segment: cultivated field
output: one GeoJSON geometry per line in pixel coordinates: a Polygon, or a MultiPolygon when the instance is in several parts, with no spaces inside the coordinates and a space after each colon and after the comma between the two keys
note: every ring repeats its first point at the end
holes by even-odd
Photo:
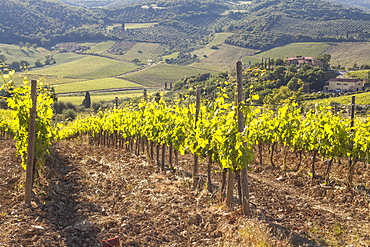
{"type": "Polygon", "coordinates": [[[134,70],[139,67],[131,63],[123,62],[111,59],[95,56],[88,56],[81,59],[69,63],[63,64],[48,68],[34,70],[29,74],[48,75],[66,77],[74,78],[91,79],[99,79],[116,76],[134,70]]]}
{"type": "MultiPolygon", "coordinates": [[[[125,29],[130,29],[147,28],[153,26],[156,24],[158,24],[158,22],[151,22],[149,23],[125,23],[125,29]]],[[[122,23],[115,23],[110,25],[106,28],[109,30],[113,29],[115,27],[121,27],[122,25],[122,23]]]]}
{"type": "Polygon", "coordinates": [[[20,48],[18,45],[0,44],[0,55],[4,55],[6,59],[4,62],[8,63],[6,64],[10,64],[13,62],[19,62],[22,60],[28,61],[30,65],[30,66],[34,66],[35,62],[40,59],[42,61],[46,58],[44,57],[50,54],[50,53],[51,52],[46,49],[41,47],[39,47],[35,49],[31,47],[28,49],[25,47],[20,48]]]}
{"type": "Polygon", "coordinates": [[[89,80],[78,82],[64,84],[56,85],[55,88],[56,93],[60,93],[79,92],[97,90],[109,89],[122,88],[138,88],[142,87],[142,86],[132,82],[123,79],[111,78],[102,78],[104,79],[89,80]]]}
{"type": "Polygon", "coordinates": [[[315,100],[305,101],[305,104],[312,104],[312,105],[317,103],[320,104],[328,105],[333,102],[345,105],[349,105],[351,104],[352,96],[356,96],[356,104],[363,105],[370,105],[370,92],[365,92],[367,93],[361,93],[353,95],[347,95],[343,96],[335,97],[324,99],[319,99],[315,100]]]}
{"type": "MultiPolygon", "coordinates": [[[[116,97],[118,97],[120,101],[121,100],[126,98],[139,97],[143,95],[143,90],[131,90],[127,91],[123,91],[118,93],[110,94],[91,94],[91,103],[95,103],[103,101],[107,102],[110,101],[114,101],[116,97]]],[[[85,92],[84,92],[80,94],[82,95],[68,96],[58,96],[58,101],[66,102],[70,102],[77,105],[81,105],[81,104],[85,97],[85,92]]],[[[150,94],[149,91],[148,94],[150,94]]]]}
{"type": "Polygon", "coordinates": [[[192,54],[194,54],[202,58],[205,54],[207,57],[219,50],[215,49],[211,49],[212,46],[215,46],[220,47],[227,38],[233,34],[231,33],[217,33],[210,43],[204,46],[203,48],[193,51],[192,54]]]}
{"type": "Polygon", "coordinates": [[[104,41],[106,42],[90,43],[82,43],[81,45],[89,46],[91,48],[85,52],[87,53],[98,53],[98,54],[106,52],[109,48],[115,44],[115,41],[104,41]]]}
{"type": "Polygon", "coordinates": [[[163,53],[165,48],[163,45],[156,43],[141,43],[143,42],[135,44],[135,45],[129,50],[123,55],[121,57],[126,60],[131,61],[134,59],[139,59],[142,63],[146,64],[149,63],[149,60],[155,61],[158,60],[163,53]]]}
{"type": "Polygon", "coordinates": [[[242,59],[242,57],[249,55],[253,55],[255,52],[255,50],[251,49],[242,48],[224,44],[222,44],[218,49],[207,58],[202,59],[201,62],[196,63],[189,65],[189,67],[222,72],[222,71],[233,70],[236,62],[242,59]]]}
{"type": "Polygon", "coordinates": [[[242,62],[246,65],[252,64],[259,63],[262,61],[262,58],[257,56],[247,56],[243,57],[242,62]]]}
{"type": "Polygon", "coordinates": [[[140,71],[121,76],[122,78],[137,82],[138,84],[149,87],[164,87],[165,82],[171,83],[169,82],[175,82],[178,80],[182,79],[187,76],[191,76],[206,73],[211,71],[187,67],[172,65],[162,64],[158,64],[147,69],[140,71]]]}
{"type": "Polygon", "coordinates": [[[350,76],[351,77],[359,78],[360,79],[367,80],[369,76],[370,70],[360,70],[358,71],[352,71],[347,73],[346,75],[350,76]]]}
{"type": "Polygon", "coordinates": [[[336,65],[340,64],[342,66],[348,67],[352,67],[356,62],[358,66],[365,64],[370,64],[370,42],[344,42],[340,43],[334,43],[329,47],[324,52],[332,55],[331,64],[336,65]]]}
{"type": "Polygon", "coordinates": [[[316,42],[303,42],[301,43],[293,43],[285,46],[274,48],[270,50],[257,54],[257,56],[267,58],[279,58],[283,59],[284,58],[298,56],[305,56],[316,57],[320,55],[321,54],[326,53],[326,51],[331,45],[330,43],[316,42]]]}

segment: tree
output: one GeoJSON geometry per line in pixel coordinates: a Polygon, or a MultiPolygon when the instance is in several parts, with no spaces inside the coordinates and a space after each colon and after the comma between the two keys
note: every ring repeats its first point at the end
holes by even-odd
{"type": "Polygon", "coordinates": [[[52,55],[49,55],[45,56],[45,63],[44,61],[45,65],[48,65],[56,63],[56,62],[52,55]]]}
{"type": "Polygon", "coordinates": [[[276,105],[282,104],[285,103],[291,99],[293,99],[295,95],[287,86],[283,86],[278,89],[273,89],[272,93],[271,93],[267,95],[266,96],[263,101],[265,104],[276,105]]]}
{"type": "Polygon", "coordinates": [[[20,71],[20,63],[18,62],[13,62],[10,64],[10,68],[11,70],[20,71]]]}
{"type": "Polygon", "coordinates": [[[279,58],[275,60],[275,66],[279,66],[279,65],[283,66],[285,63],[283,62],[285,61],[279,58]]]}
{"type": "Polygon", "coordinates": [[[325,54],[327,53],[323,54],[317,57],[316,59],[322,61],[324,63],[329,64],[331,59],[331,55],[329,54],[325,54]]]}
{"type": "Polygon", "coordinates": [[[20,64],[21,69],[26,70],[28,69],[29,65],[30,65],[28,61],[22,60],[21,59],[20,64]]]}
{"type": "Polygon", "coordinates": [[[1,54],[0,55],[0,63],[2,63],[6,61],[7,60],[5,55],[1,54]]]}
{"type": "Polygon", "coordinates": [[[301,79],[294,77],[288,82],[287,87],[292,91],[298,91],[299,88],[304,85],[304,83],[301,79]]]}
{"type": "Polygon", "coordinates": [[[140,65],[141,63],[142,62],[138,59],[136,58],[131,61],[132,62],[136,64],[136,65],[140,65]]]}
{"type": "Polygon", "coordinates": [[[85,95],[85,97],[82,103],[82,105],[86,108],[90,108],[91,106],[91,100],[90,93],[87,91],[85,95]]]}
{"type": "Polygon", "coordinates": [[[43,65],[40,59],[38,59],[35,63],[35,67],[42,67],[43,65]]]}

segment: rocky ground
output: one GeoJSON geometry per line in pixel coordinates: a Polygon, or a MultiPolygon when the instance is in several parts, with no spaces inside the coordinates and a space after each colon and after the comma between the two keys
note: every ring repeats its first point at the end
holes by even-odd
{"type": "MultiPolygon", "coordinates": [[[[212,195],[204,189],[194,190],[190,188],[191,181],[186,172],[179,172],[174,175],[170,171],[160,172],[157,166],[147,162],[144,157],[134,155],[121,150],[92,146],[76,141],[62,141],[53,146],[35,186],[33,199],[31,205],[23,203],[23,187],[25,173],[19,164],[21,159],[16,156],[14,141],[0,141],[0,246],[101,246],[102,241],[118,236],[121,246],[252,246],[258,241],[266,246],[370,246],[370,236],[369,191],[366,183],[360,181],[369,181],[369,168],[367,164],[359,164],[356,173],[356,183],[361,184],[351,189],[344,185],[345,177],[343,173],[346,164],[333,166],[332,184],[325,185],[320,177],[325,169],[325,162],[318,162],[318,170],[319,177],[312,182],[304,165],[300,172],[295,172],[277,162],[278,168],[257,165],[249,175],[253,219],[249,220],[241,216],[238,210],[228,211],[219,200],[220,173],[214,173],[213,179],[216,190],[212,195]]],[[[190,171],[191,157],[181,157],[179,171],[190,171]]],[[[293,164],[295,156],[287,158],[293,164]]],[[[283,157],[276,156],[278,162],[283,157]]]]}

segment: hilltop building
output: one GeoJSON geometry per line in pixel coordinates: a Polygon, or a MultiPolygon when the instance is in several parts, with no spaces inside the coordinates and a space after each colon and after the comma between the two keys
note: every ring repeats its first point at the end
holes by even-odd
{"type": "Polygon", "coordinates": [[[293,57],[289,58],[286,60],[286,64],[289,65],[293,64],[299,67],[304,66],[302,65],[306,64],[310,65],[314,67],[319,67],[323,70],[330,70],[329,65],[319,60],[314,59],[313,57],[309,57],[297,56],[298,57],[293,57]]]}
{"type": "Polygon", "coordinates": [[[360,91],[364,90],[364,84],[363,80],[359,79],[353,79],[337,78],[333,78],[326,82],[324,87],[324,91],[331,92],[351,92],[360,91]]]}

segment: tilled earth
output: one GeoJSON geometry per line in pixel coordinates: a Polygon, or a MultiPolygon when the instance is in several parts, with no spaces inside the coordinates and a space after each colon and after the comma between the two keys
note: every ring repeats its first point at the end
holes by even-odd
{"type": "MultiPolygon", "coordinates": [[[[23,188],[25,172],[20,166],[20,158],[16,156],[14,141],[0,141],[0,246],[100,246],[103,240],[118,237],[122,246],[253,246],[246,235],[245,230],[249,225],[267,231],[264,227],[267,226],[273,236],[270,240],[270,246],[370,246],[370,235],[369,192],[365,186],[358,186],[350,190],[341,183],[343,176],[333,176],[334,185],[322,185],[320,178],[313,181],[303,172],[284,171],[267,166],[257,168],[249,174],[253,220],[246,220],[236,211],[230,212],[222,206],[217,190],[220,186],[220,173],[214,174],[215,194],[210,194],[205,189],[195,190],[190,189],[191,181],[186,172],[179,172],[175,175],[170,172],[160,172],[157,166],[147,162],[144,157],[136,156],[121,150],[91,146],[79,142],[63,141],[55,144],[34,187],[34,195],[31,205],[23,203],[23,188]]],[[[180,171],[190,171],[191,158],[182,156],[180,171]]],[[[368,179],[367,166],[363,166],[357,179],[368,179]]],[[[319,161],[318,171],[320,175],[320,165],[319,161]]],[[[341,171],[338,165],[336,172],[341,171]]]]}

